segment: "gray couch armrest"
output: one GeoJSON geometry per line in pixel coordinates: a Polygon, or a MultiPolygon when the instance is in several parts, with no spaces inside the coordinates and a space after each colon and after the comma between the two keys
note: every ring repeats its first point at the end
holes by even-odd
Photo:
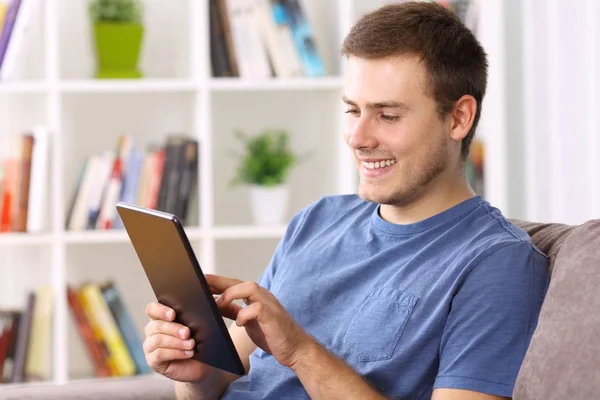
{"type": "Polygon", "coordinates": [[[153,373],[152,375],[121,378],[114,378],[83,380],[74,381],[63,385],[56,385],[48,383],[14,384],[0,385],[0,400],[16,400],[43,399],[47,400],[72,399],[100,400],[117,399],[121,400],[130,399],[140,399],[171,400],[175,399],[174,381],[153,373]]]}

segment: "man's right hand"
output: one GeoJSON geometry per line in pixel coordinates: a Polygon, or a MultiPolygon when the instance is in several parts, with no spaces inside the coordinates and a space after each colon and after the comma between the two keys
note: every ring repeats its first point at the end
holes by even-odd
{"type": "Polygon", "coordinates": [[[192,359],[195,346],[194,339],[190,338],[190,329],[184,325],[174,322],[175,316],[174,310],[158,302],[151,302],[146,309],[146,314],[151,319],[145,327],[145,340],[143,345],[146,361],[153,370],[173,380],[183,382],[197,382],[203,380],[213,371],[212,367],[192,359]]]}

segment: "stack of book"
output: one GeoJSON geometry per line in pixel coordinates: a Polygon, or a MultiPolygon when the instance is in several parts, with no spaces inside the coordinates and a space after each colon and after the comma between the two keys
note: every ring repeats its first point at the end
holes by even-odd
{"type": "Polygon", "coordinates": [[[48,134],[45,127],[35,127],[31,132],[26,132],[17,136],[13,153],[0,161],[0,232],[20,232],[39,233],[45,229],[45,208],[48,201],[48,183],[49,151],[48,134]]]}
{"type": "MultiPolygon", "coordinates": [[[[95,377],[142,375],[152,371],[145,360],[141,335],[136,328],[131,315],[125,305],[115,283],[109,280],[101,283],[95,282],[86,282],[78,287],[67,285],[67,294],[68,304],[77,329],[92,363],[95,377]]],[[[17,382],[48,381],[52,379],[52,344],[53,306],[54,302],[52,287],[48,285],[41,285],[28,293],[26,304],[23,309],[10,309],[0,310],[0,381],[4,383],[17,382]]]]}
{"type": "Polygon", "coordinates": [[[121,201],[174,214],[187,225],[190,200],[196,186],[198,170],[198,141],[183,135],[168,135],[164,145],[143,149],[134,145],[131,136],[120,136],[116,149],[89,156],[82,169],[67,213],[66,229],[70,231],[123,229],[123,225],[116,211],[116,204],[121,201]]]}
{"type": "Polygon", "coordinates": [[[102,283],[92,282],[85,283],[78,288],[67,286],[68,303],[80,334],[85,344],[89,356],[94,365],[96,377],[119,376],[129,376],[149,373],[151,370],[145,360],[141,338],[114,282],[108,281],[102,283]]]}
{"type": "Polygon", "coordinates": [[[286,78],[299,76],[318,77],[327,74],[309,22],[299,0],[210,0],[210,45],[213,77],[269,78],[273,76],[286,78]]]}
{"type": "Polygon", "coordinates": [[[51,337],[53,308],[52,287],[48,285],[41,285],[28,293],[25,309],[8,309],[0,310],[0,381],[5,382],[18,382],[48,380],[52,378],[51,357],[51,337]]]}

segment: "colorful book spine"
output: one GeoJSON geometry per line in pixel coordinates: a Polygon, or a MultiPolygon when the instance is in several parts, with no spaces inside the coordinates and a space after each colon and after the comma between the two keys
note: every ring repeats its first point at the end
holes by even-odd
{"type": "Polygon", "coordinates": [[[150,373],[151,369],[145,359],[145,355],[143,351],[143,346],[131,316],[124,304],[118,291],[114,283],[109,282],[101,287],[102,293],[107,304],[119,328],[125,342],[130,352],[136,366],[136,370],[137,374],[143,374],[150,373]]]}
{"type": "Polygon", "coordinates": [[[14,28],[15,23],[21,4],[22,0],[12,0],[8,8],[4,22],[2,30],[2,34],[0,38],[0,68],[4,61],[8,47],[9,42],[14,28]]]}
{"type": "Polygon", "coordinates": [[[318,77],[326,74],[325,68],[322,60],[319,54],[310,24],[306,17],[299,0],[280,0],[287,10],[294,40],[307,77],[318,77]]]}
{"type": "Polygon", "coordinates": [[[136,367],[127,347],[124,341],[121,333],[102,295],[101,290],[98,284],[89,283],[82,286],[80,290],[80,299],[84,298],[84,301],[91,313],[94,321],[93,328],[104,339],[109,352],[111,361],[119,376],[129,376],[134,375],[136,371],[136,367]]]}
{"type": "Polygon", "coordinates": [[[67,286],[67,300],[76,324],[77,329],[85,344],[88,353],[95,367],[95,375],[98,377],[107,377],[112,375],[107,363],[108,353],[108,349],[96,340],[91,324],[86,315],[82,306],[77,297],[76,290],[70,286],[67,286]]]}

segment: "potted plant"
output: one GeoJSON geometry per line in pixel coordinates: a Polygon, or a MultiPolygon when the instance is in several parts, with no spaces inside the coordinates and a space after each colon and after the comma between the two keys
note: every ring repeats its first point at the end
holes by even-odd
{"type": "Polygon", "coordinates": [[[253,219],[256,224],[269,225],[284,223],[288,209],[289,195],[289,188],[287,181],[290,170],[300,161],[298,156],[289,148],[289,134],[284,130],[264,130],[254,137],[250,137],[239,131],[235,132],[235,136],[244,144],[245,152],[238,167],[235,175],[231,183],[234,185],[245,184],[250,186],[250,202],[253,219]]]}
{"type": "Polygon", "coordinates": [[[90,16],[93,24],[97,69],[96,78],[121,79],[119,78],[130,79],[141,78],[142,74],[138,67],[144,30],[142,19],[142,7],[139,0],[91,0],[89,7],[90,16]]]}

